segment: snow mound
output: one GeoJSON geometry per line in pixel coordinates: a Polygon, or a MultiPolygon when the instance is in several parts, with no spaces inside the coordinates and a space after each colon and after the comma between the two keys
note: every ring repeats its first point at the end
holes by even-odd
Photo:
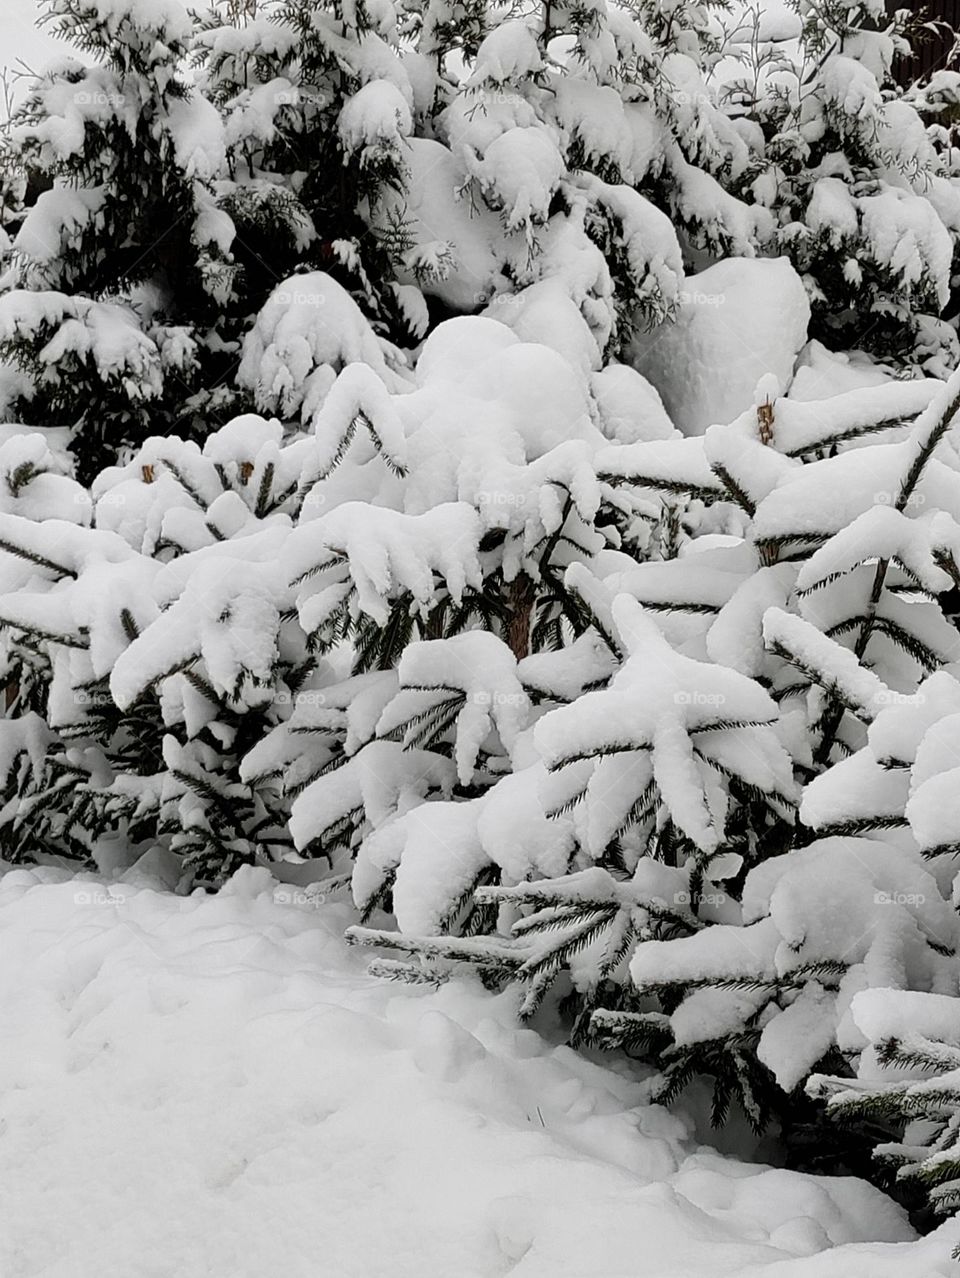
{"type": "Polygon", "coordinates": [[[790,383],[798,354],[806,342],[810,311],[804,284],[786,258],[768,259],[728,258],[685,280],[677,321],[668,321],[633,339],[628,356],[629,362],[657,388],[673,423],[687,436],[702,435],[711,424],[727,424],[753,405],[754,392],[760,378],[771,373],[785,389],[790,383]]]}

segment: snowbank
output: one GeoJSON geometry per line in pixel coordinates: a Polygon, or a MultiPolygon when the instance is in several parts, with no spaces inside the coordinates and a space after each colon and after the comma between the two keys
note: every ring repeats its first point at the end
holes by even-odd
{"type": "Polygon", "coordinates": [[[688,1146],[683,1121],[643,1102],[643,1086],[516,1026],[508,996],[493,998],[477,985],[452,983],[432,992],[372,980],[340,938],[347,911],[257,871],[242,871],[218,897],[177,897],[131,882],[111,884],[43,869],[13,871],[0,880],[0,985],[6,1040],[0,1067],[0,1184],[7,1212],[0,1265],[6,1278],[264,1278],[450,1278],[634,1278],[640,1271],[658,1278],[748,1274],[766,1278],[928,1278],[949,1274],[950,1229],[916,1243],[897,1209],[860,1181],[817,1178],[746,1165],[688,1146]]]}

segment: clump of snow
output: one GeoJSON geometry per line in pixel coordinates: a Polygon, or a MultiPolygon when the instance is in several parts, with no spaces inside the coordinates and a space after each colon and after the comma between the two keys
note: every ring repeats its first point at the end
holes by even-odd
{"type": "Polygon", "coordinates": [[[359,89],[346,103],[340,114],[338,128],[347,158],[367,147],[385,146],[396,149],[412,130],[412,119],[409,106],[397,86],[387,80],[372,80],[359,89]]]}
{"type": "Polygon", "coordinates": [[[225,161],[225,145],[223,123],[219,112],[214,105],[198,94],[192,94],[186,97],[174,99],[167,108],[167,121],[173,140],[175,157],[178,165],[188,177],[209,181],[219,176],[225,161]]]}
{"type": "Polygon", "coordinates": [[[803,283],[787,259],[730,258],[684,280],[679,316],[635,337],[629,349],[629,361],[657,388],[674,424],[686,435],[702,435],[711,424],[730,422],[752,405],[757,381],[765,374],[774,374],[783,388],[790,384],[797,356],[806,341],[810,310],[803,283]]]}
{"type": "Polygon", "coordinates": [[[862,352],[832,352],[818,341],[812,339],[801,352],[790,390],[790,399],[803,401],[820,400],[845,392],[873,386],[891,386],[893,379],[892,371],[879,364],[862,352]]]}
{"type": "Polygon", "coordinates": [[[523,22],[515,20],[499,23],[483,40],[477,53],[472,74],[467,83],[471,88],[486,83],[500,85],[511,81],[515,82],[540,70],[542,61],[534,32],[523,22]]]}
{"type": "Polygon", "coordinates": [[[258,407],[271,411],[278,409],[290,417],[305,405],[304,412],[315,407],[318,390],[328,391],[336,372],[349,362],[365,363],[393,386],[382,346],[358,306],[343,287],[324,272],[313,272],[290,277],[275,288],[246,338],[237,379],[241,386],[253,391],[258,407]]]}

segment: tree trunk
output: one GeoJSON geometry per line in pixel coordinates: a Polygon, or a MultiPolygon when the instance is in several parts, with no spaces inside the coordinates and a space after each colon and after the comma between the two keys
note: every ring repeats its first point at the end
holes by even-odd
{"type": "Polygon", "coordinates": [[[529,655],[530,645],[530,633],[535,594],[534,581],[522,571],[509,586],[509,615],[507,627],[507,643],[518,661],[529,655]]]}

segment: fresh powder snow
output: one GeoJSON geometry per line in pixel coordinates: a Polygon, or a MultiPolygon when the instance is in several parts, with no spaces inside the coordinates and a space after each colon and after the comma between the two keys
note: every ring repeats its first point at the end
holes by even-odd
{"type": "Polygon", "coordinates": [[[854,1179],[812,1177],[722,1157],[699,1144],[688,1120],[646,1103],[644,1083],[517,1025],[511,996],[492,997],[473,981],[418,991],[374,979],[341,942],[349,911],[260,870],[242,870],[218,896],[177,897],[164,890],[150,859],[115,882],[46,868],[9,871],[0,881],[5,1047],[0,1066],[4,1116],[0,1169],[8,1207],[2,1236],[3,1272],[11,1278],[96,1273],[106,1278],[273,1274],[361,1278],[381,1272],[414,1277],[630,1278],[638,1268],[662,1278],[748,1274],[763,1278],[936,1278],[953,1273],[941,1232],[918,1243],[901,1213],[876,1191],[854,1179]]]}

